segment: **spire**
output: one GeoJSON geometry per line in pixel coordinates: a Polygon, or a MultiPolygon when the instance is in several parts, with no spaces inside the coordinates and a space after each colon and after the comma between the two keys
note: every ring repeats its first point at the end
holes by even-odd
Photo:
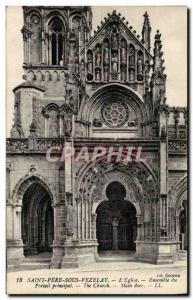
{"type": "Polygon", "coordinates": [[[164,60],[162,59],[163,55],[163,52],[161,51],[162,47],[161,38],[161,34],[158,29],[155,36],[154,49],[154,56],[153,73],[155,74],[159,72],[164,76],[167,77],[164,74],[165,67],[163,66],[164,60]]]}
{"type": "Polygon", "coordinates": [[[164,63],[164,59],[162,59],[163,56],[161,39],[161,34],[158,29],[155,35],[154,47],[153,66],[153,71],[151,81],[151,88],[153,104],[154,108],[154,113],[160,104],[160,101],[164,100],[166,89],[165,85],[166,81],[166,76],[164,72],[165,68],[163,65],[164,63]]]}
{"type": "Polygon", "coordinates": [[[144,16],[144,21],[142,31],[142,42],[147,50],[150,51],[151,47],[150,35],[151,33],[151,27],[148,12],[147,14],[147,10],[143,16],[144,16]]]}

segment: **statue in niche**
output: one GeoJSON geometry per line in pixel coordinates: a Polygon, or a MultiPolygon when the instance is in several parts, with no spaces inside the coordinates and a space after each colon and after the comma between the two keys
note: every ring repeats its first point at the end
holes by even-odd
{"type": "Polygon", "coordinates": [[[121,71],[121,79],[122,81],[126,81],[126,66],[122,66],[121,71]]]}
{"type": "Polygon", "coordinates": [[[118,49],[118,42],[116,29],[113,29],[111,40],[111,45],[112,49],[118,49]]]}
{"type": "Polygon", "coordinates": [[[96,81],[100,81],[101,79],[101,74],[100,69],[96,69],[96,81]]]}
{"type": "Polygon", "coordinates": [[[109,50],[107,45],[105,45],[104,48],[104,66],[108,66],[109,62],[109,50]]]}
{"type": "Polygon", "coordinates": [[[129,78],[130,82],[134,82],[135,81],[134,74],[134,70],[130,70],[129,74],[129,78]]]}
{"type": "Polygon", "coordinates": [[[88,73],[91,73],[92,75],[93,71],[93,59],[92,54],[93,53],[89,52],[87,58],[87,63],[88,73]]]}
{"type": "Polygon", "coordinates": [[[101,64],[101,54],[100,47],[97,47],[96,50],[96,66],[100,66],[101,64]]]}
{"type": "Polygon", "coordinates": [[[143,74],[143,63],[141,57],[139,57],[137,63],[137,74],[143,74]]]}
{"type": "Polygon", "coordinates": [[[115,74],[119,73],[118,72],[118,56],[116,52],[113,52],[112,61],[112,72],[115,74]]]}
{"type": "Polygon", "coordinates": [[[79,64],[78,59],[76,59],[75,64],[75,74],[78,75],[79,73],[79,64]]]}
{"type": "Polygon", "coordinates": [[[83,60],[82,59],[80,66],[80,75],[82,79],[82,84],[86,83],[85,82],[85,64],[83,60]]]}
{"type": "Polygon", "coordinates": [[[108,67],[105,67],[104,70],[104,81],[108,81],[109,79],[109,74],[108,67]]]}
{"type": "Polygon", "coordinates": [[[71,136],[72,128],[72,123],[70,119],[67,119],[65,122],[65,136],[71,136]]]}
{"type": "Polygon", "coordinates": [[[129,61],[129,65],[130,67],[134,67],[135,63],[134,53],[134,49],[130,49],[129,61]]]}
{"type": "Polygon", "coordinates": [[[71,43],[70,41],[69,52],[70,61],[74,61],[74,59],[76,55],[76,45],[74,41],[72,41],[71,43]]]}
{"type": "Polygon", "coordinates": [[[125,48],[121,48],[121,62],[122,64],[126,64],[126,49],[125,48]]]}
{"type": "Polygon", "coordinates": [[[166,126],[164,124],[161,128],[161,138],[164,139],[166,138],[167,134],[166,130],[166,126]]]}

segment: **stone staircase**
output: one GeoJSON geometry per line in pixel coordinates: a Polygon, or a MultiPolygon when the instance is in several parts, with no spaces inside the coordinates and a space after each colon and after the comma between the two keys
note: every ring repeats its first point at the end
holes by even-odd
{"type": "Polygon", "coordinates": [[[43,269],[48,269],[50,268],[51,254],[52,253],[43,253],[35,255],[25,257],[24,261],[19,265],[9,265],[7,269],[9,273],[10,272],[15,271],[34,270],[43,269]]]}
{"type": "Polygon", "coordinates": [[[99,257],[97,261],[100,262],[124,262],[135,261],[135,253],[134,251],[116,250],[114,251],[103,251],[99,252],[99,257]]]}
{"type": "Polygon", "coordinates": [[[187,251],[185,250],[179,250],[178,254],[179,260],[187,260],[187,251]]]}

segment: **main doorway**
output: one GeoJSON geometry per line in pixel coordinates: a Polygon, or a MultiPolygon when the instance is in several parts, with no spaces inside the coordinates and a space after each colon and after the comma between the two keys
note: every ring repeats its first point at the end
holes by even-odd
{"type": "Polygon", "coordinates": [[[53,213],[53,209],[51,205],[51,200],[49,195],[46,189],[38,182],[34,182],[30,186],[25,193],[23,197],[22,218],[22,238],[24,245],[24,256],[36,254],[44,252],[52,252],[52,246],[54,235],[53,213]]]}
{"type": "Polygon", "coordinates": [[[119,181],[114,181],[107,186],[106,193],[108,200],[101,203],[97,209],[97,218],[96,222],[97,230],[97,239],[99,244],[98,251],[119,251],[126,250],[135,251],[136,248],[135,243],[137,232],[137,227],[136,210],[134,206],[131,202],[124,200],[126,195],[126,191],[123,185],[119,181]]]}

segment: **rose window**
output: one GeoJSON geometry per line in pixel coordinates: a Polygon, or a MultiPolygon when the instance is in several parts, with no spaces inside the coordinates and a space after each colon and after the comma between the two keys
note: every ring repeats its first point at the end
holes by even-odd
{"type": "Polygon", "coordinates": [[[102,109],[102,117],[104,121],[105,124],[110,127],[120,127],[125,125],[128,120],[128,109],[127,105],[123,102],[119,101],[115,101],[104,104],[104,105],[102,109]]]}

